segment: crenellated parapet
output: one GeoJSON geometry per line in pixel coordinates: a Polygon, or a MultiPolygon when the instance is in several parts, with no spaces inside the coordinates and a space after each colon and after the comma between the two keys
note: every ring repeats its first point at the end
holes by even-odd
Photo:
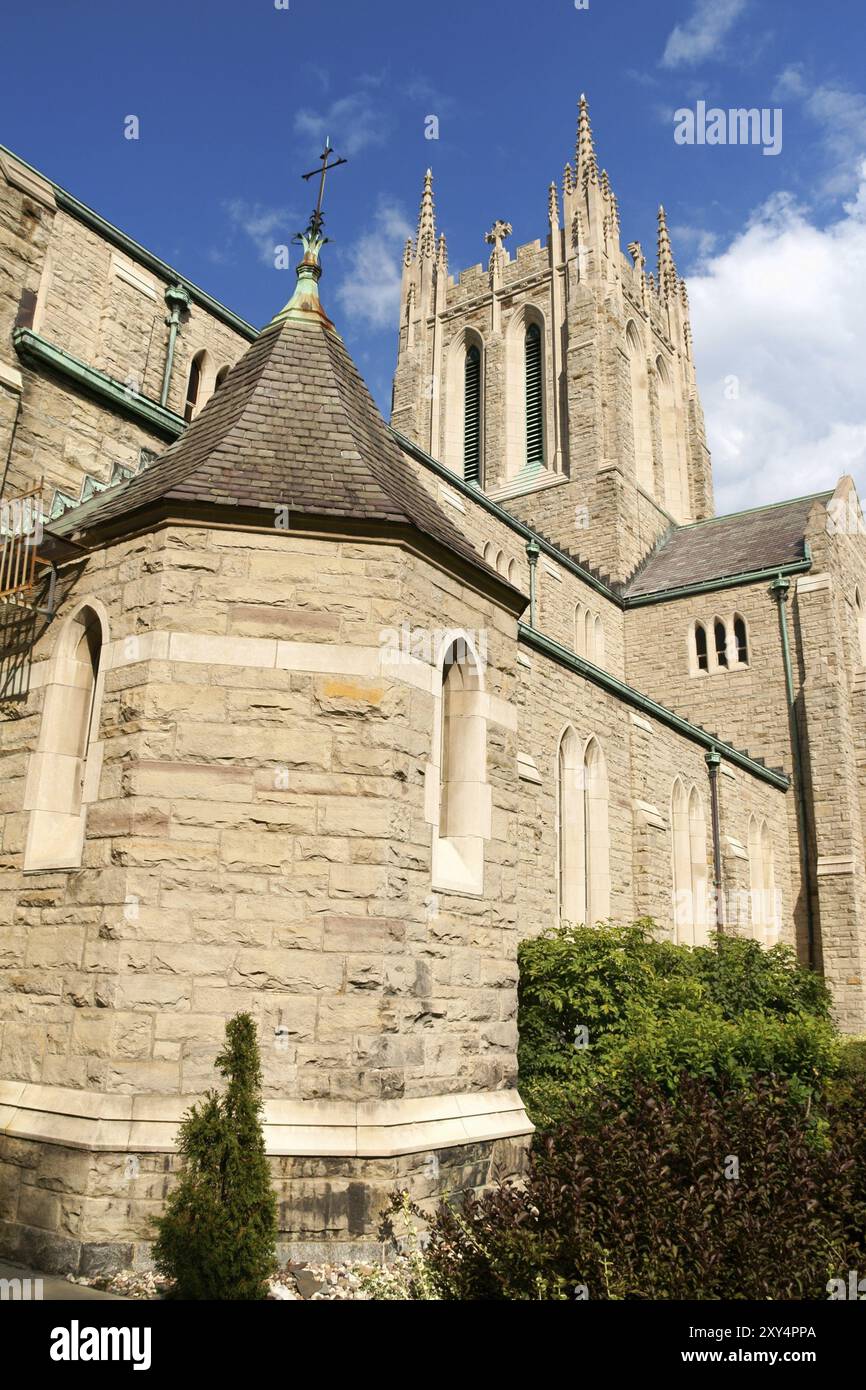
{"type": "Polygon", "coordinates": [[[628,574],[670,524],[698,519],[712,510],[712,482],[694,369],[687,294],[676,267],[665,211],[659,208],[656,266],[651,270],[639,242],[623,250],[618,202],[607,170],[599,166],[586,98],[580,97],[573,161],[566,162],[561,182],[547,184],[547,236],[511,250],[512,225],[499,217],[485,235],[487,259],[449,275],[443,237],[437,237],[432,172],[425,173],[416,238],[407,244],[402,279],[399,346],[392,415],[394,426],[459,474],[464,470],[466,354],[480,354],[480,400],[470,402],[473,423],[480,419],[480,479],[486,491],[529,517],[543,516],[562,544],[614,573],[628,574]],[[575,507],[590,512],[587,534],[572,534],[575,507]]]}

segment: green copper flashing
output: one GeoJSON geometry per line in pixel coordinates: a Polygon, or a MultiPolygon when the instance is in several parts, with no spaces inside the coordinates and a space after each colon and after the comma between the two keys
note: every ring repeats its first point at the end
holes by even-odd
{"type": "Polygon", "coordinates": [[[89,366],[29,329],[17,328],[13,330],[13,343],[18,354],[24,359],[40,363],[64,375],[82,388],[97,396],[125,414],[138,420],[153,430],[170,440],[177,438],[186,427],[182,418],[105,373],[89,366]]]}
{"type": "MultiPolygon", "coordinates": [[[[538,545],[540,552],[580,579],[585,584],[621,609],[626,610],[770,580],[781,571],[778,565],[641,595],[625,596],[610,587],[595,575],[491,499],[476,484],[468,483],[395,428],[389,425],[392,434],[402,448],[430,471],[448,483],[450,487],[468,497],[526,541],[531,541],[538,545]]],[[[804,559],[781,566],[782,574],[796,574],[808,571],[812,565],[811,550],[806,542],[804,559]]],[[[819,500],[825,494],[817,494],[819,500]]]]}
{"type": "Polygon", "coordinates": [[[789,790],[790,780],[786,774],[770,769],[646,696],[547,637],[523,623],[518,623],[518,639],[532,648],[585,678],[647,716],[672,729],[712,753],[716,752],[724,760],[782,791],[789,790]]]}
{"type": "Polygon", "coordinates": [[[754,583],[764,582],[779,574],[794,575],[808,571],[812,566],[812,558],[807,544],[805,557],[799,561],[793,561],[781,566],[773,566],[693,583],[675,588],[626,597],[623,606],[629,609],[690,597],[754,583]]]}

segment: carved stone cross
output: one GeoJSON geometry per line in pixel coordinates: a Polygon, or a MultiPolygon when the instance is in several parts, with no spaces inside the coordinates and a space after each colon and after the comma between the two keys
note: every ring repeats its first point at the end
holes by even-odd
{"type": "Polygon", "coordinates": [[[511,224],[501,220],[496,220],[493,225],[492,229],[485,235],[485,242],[494,246],[494,254],[499,253],[502,249],[502,244],[503,240],[512,234],[513,229],[511,224]]]}

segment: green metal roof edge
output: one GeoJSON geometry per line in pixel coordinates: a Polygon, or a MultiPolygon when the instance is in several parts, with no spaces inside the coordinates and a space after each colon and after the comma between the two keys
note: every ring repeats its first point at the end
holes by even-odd
{"type": "Polygon", "coordinates": [[[706,518],[678,526],[677,530],[682,530],[711,525],[716,522],[726,521],[738,517],[750,515],[759,512],[791,506],[803,502],[812,502],[831,498],[834,494],[834,490],[830,489],[812,494],[807,494],[797,497],[744,509],[734,512],[706,518]]]}
{"type": "Polygon", "coordinates": [[[102,236],[131,257],[169,283],[179,283],[189,292],[191,299],[240,334],[250,340],[256,339],[259,330],[231,310],[104,218],[93,209],[83,203],[14,151],[0,143],[0,153],[8,155],[51,186],[58,206],[102,236]]]}
{"type": "Polygon", "coordinates": [[[526,540],[534,541],[543,553],[556,560],[597,592],[621,608],[625,606],[621,596],[530,527],[520,521],[476,487],[454,473],[390,424],[388,428],[400,446],[459,492],[470,498],[526,540]]]}
{"type": "Polygon", "coordinates": [[[650,591],[646,594],[626,596],[624,606],[628,609],[637,608],[651,604],[664,602],[746,585],[772,579],[780,574],[787,575],[806,572],[812,568],[812,557],[809,553],[804,559],[760,569],[698,582],[670,589],[650,591]]]}
{"type": "MultiPolygon", "coordinates": [[[[458,476],[394,427],[388,427],[401,447],[458,491],[470,498],[525,539],[535,541],[542,551],[623,610],[757,582],[783,574],[793,574],[810,570],[812,563],[811,556],[782,566],[775,565],[759,570],[719,577],[672,589],[654,591],[645,595],[628,596],[617,593],[530,527],[513,516],[479,489],[458,476]]],[[[768,504],[768,507],[783,506],[809,498],[799,498],[787,503],[768,504]]],[[[698,522],[676,530],[684,530],[707,522],[698,522]]],[[[709,519],[719,521],[727,518],[718,517],[709,519]]],[[[769,508],[754,508],[755,512],[769,508]]],[[[816,499],[826,495],[814,494],[816,499]]]]}
{"type": "Polygon", "coordinates": [[[186,427],[186,422],[178,415],[128,387],[123,383],[105,373],[86,364],[29,329],[19,327],[12,330],[13,345],[20,356],[41,362],[65,375],[85,389],[101,397],[123,412],[147,423],[151,427],[171,439],[177,438],[186,427]]]}
{"type": "Polygon", "coordinates": [[[772,771],[730,745],[659,704],[600,668],[595,666],[524,623],[518,623],[518,636],[521,641],[599,686],[623,701],[703,747],[717,752],[726,760],[782,791],[789,790],[790,780],[786,774],[772,771]]]}

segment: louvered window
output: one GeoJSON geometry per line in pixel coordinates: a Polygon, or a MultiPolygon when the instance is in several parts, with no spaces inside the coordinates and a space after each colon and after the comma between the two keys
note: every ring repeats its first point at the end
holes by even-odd
{"type": "Polygon", "coordinates": [[[469,482],[480,483],[481,465],[481,362],[480,353],[477,347],[473,346],[467,352],[465,362],[464,463],[464,479],[469,482]]]}
{"type": "Polygon", "coordinates": [[[540,329],[536,324],[531,324],[527,331],[525,341],[526,417],[526,461],[528,466],[541,466],[544,462],[544,436],[542,398],[542,345],[540,329]]]}

